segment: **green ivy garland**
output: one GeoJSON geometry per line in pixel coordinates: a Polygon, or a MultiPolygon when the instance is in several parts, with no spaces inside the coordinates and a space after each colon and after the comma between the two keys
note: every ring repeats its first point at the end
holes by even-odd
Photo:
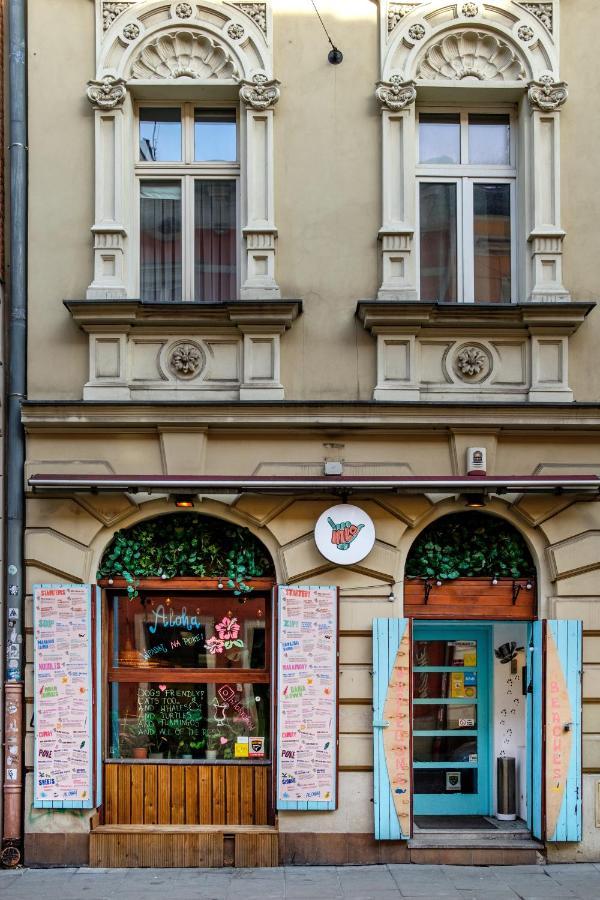
{"type": "Polygon", "coordinates": [[[510,524],[499,518],[479,512],[451,514],[435,522],[423,531],[412,546],[407,559],[406,572],[407,577],[432,577],[443,581],[467,576],[492,577],[531,578],[535,576],[535,568],[531,555],[523,538],[510,524]]]}
{"type": "Polygon", "coordinates": [[[227,586],[238,596],[253,590],[245,581],[249,578],[273,574],[273,565],[263,545],[246,529],[215,519],[194,514],[176,513],[156,518],[117,532],[103,557],[96,577],[125,577],[130,600],[138,596],[139,579],[146,577],[159,577],[165,579],[189,576],[227,579],[227,586]]]}

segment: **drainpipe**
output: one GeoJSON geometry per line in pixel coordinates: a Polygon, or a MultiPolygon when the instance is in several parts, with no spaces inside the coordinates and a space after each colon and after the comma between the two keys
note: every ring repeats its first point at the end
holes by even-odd
{"type": "Polygon", "coordinates": [[[25,583],[23,567],[24,481],[24,437],[21,422],[21,406],[26,390],[27,243],[27,105],[26,56],[26,0],[7,0],[8,24],[9,153],[10,187],[9,221],[10,237],[7,340],[8,352],[6,438],[6,624],[6,660],[4,694],[4,754],[3,777],[4,814],[0,860],[4,866],[14,866],[21,862],[23,854],[24,722],[24,603],[25,583]]]}

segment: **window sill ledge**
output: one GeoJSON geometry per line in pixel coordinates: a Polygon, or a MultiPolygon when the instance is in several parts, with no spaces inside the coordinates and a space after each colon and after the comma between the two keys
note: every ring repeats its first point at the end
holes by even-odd
{"type": "Polygon", "coordinates": [[[158,302],[135,299],[113,299],[73,300],[63,301],[75,322],[86,332],[95,326],[118,325],[126,328],[138,326],[163,328],[190,325],[202,327],[219,327],[267,326],[269,330],[282,332],[289,328],[302,311],[302,301],[297,299],[287,300],[272,299],[264,300],[236,300],[221,302],[158,302]]]}
{"type": "Polygon", "coordinates": [[[583,301],[534,302],[503,304],[476,304],[411,301],[363,300],[357,303],[356,315],[368,331],[375,335],[380,327],[439,329],[445,331],[449,328],[485,329],[510,328],[529,330],[541,327],[559,327],[562,333],[571,334],[575,332],[595,306],[597,302],[583,301]]]}

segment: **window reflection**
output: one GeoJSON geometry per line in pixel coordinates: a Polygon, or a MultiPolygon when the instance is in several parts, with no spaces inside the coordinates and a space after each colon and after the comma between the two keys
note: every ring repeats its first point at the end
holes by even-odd
{"type": "Polygon", "coordinates": [[[430,183],[422,182],[420,186],[420,277],[421,299],[429,301],[457,301],[457,188],[455,183],[430,183]]]}
{"type": "Polygon", "coordinates": [[[419,159],[421,163],[438,164],[457,164],[461,162],[460,145],[460,116],[456,114],[424,114],[419,115],[419,159]]]}
{"type": "Polygon", "coordinates": [[[231,108],[223,109],[195,109],[194,118],[194,126],[195,160],[203,162],[216,161],[228,161],[235,162],[237,158],[237,141],[236,110],[231,108]]]}
{"type": "Polygon", "coordinates": [[[479,302],[495,303],[510,302],[511,296],[511,232],[510,209],[510,184],[486,184],[476,183],[473,187],[474,225],[474,256],[475,300],[479,302]]]}
{"type": "Polygon", "coordinates": [[[510,119],[508,115],[489,115],[469,114],[469,164],[499,165],[510,165],[510,119]]]}
{"type": "Polygon", "coordinates": [[[181,112],[180,108],[158,108],[144,107],[140,109],[139,122],[140,160],[153,162],[168,161],[182,161],[182,139],[181,112]]]}

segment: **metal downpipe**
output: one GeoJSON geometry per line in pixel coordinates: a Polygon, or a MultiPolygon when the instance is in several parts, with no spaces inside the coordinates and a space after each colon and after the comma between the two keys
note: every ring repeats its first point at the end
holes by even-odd
{"type": "Polygon", "coordinates": [[[4,815],[0,861],[6,866],[15,866],[23,859],[24,731],[24,606],[25,584],[23,566],[24,486],[24,438],[21,420],[21,405],[26,393],[27,251],[27,115],[26,0],[7,0],[8,36],[9,152],[10,186],[9,220],[10,246],[8,281],[8,374],[7,378],[6,509],[6,657],[4,695],[5,750],[3,774],[4,815]]]}

